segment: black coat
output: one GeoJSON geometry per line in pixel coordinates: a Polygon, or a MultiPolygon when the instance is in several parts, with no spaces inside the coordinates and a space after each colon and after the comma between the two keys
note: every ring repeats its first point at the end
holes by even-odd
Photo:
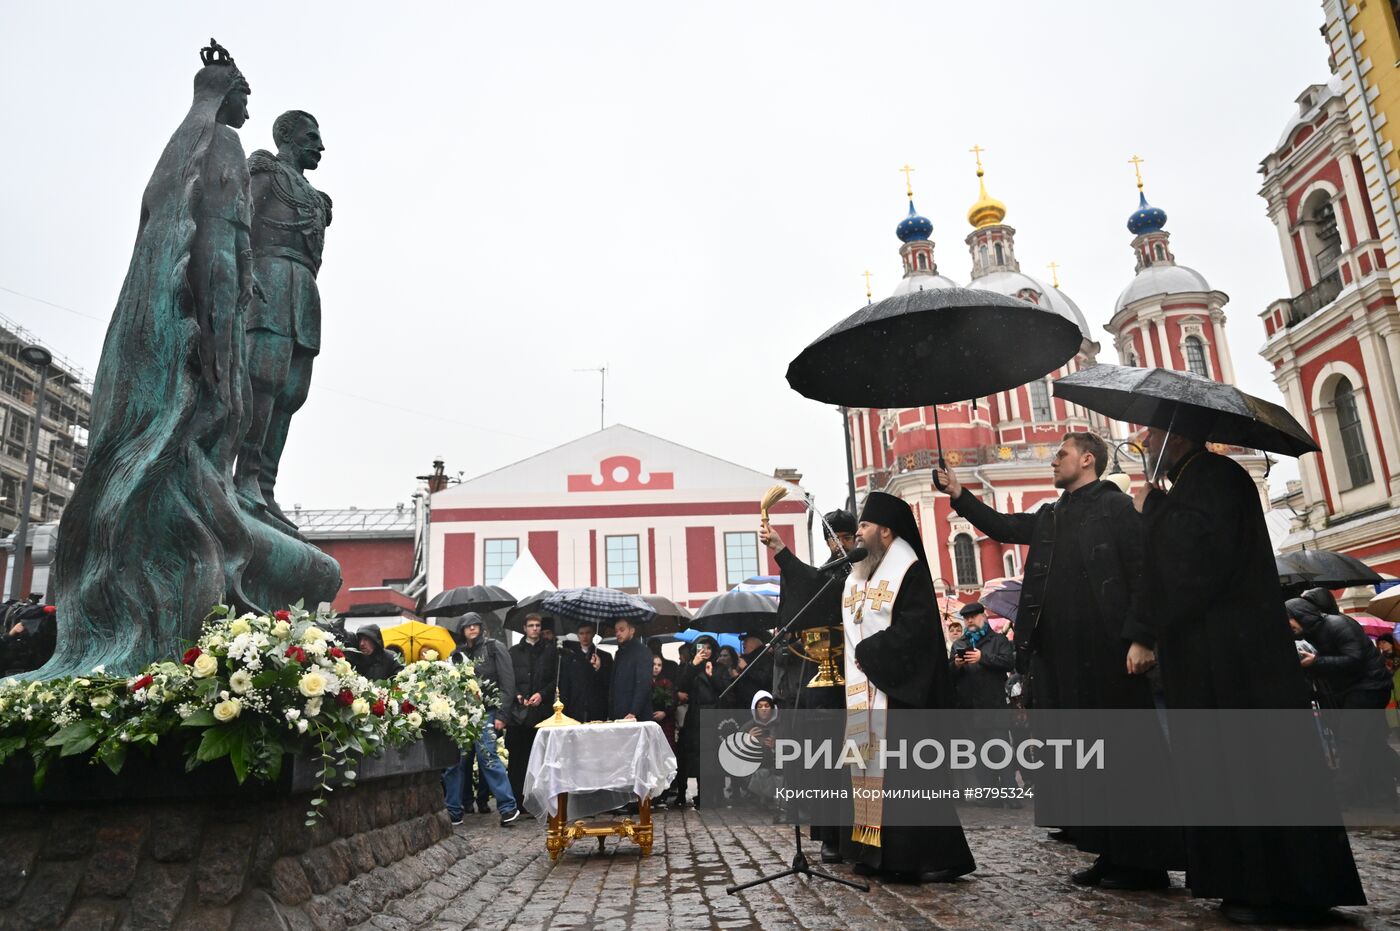
{"type": "MultiPolygon", "coordinates": [[[[849,572],[849,565],[825,572],[802,561],[788,548],[783,548],[775,557],[781,580],[778,617],[779,625],[784,624],[813,599],[828,578],[833,581],[794,625],[793,642],[801,649],[801,631],[813,627],[830,627],[833,646],[842,645],[841,581],[849,572]]],[[[808,688],[807,683],[818,674],[818,666],[791,653],[783,643],[775,647],[775,695],[783,706],[799,708],[845,708],[844,690],[839,687],[808,688]]]]}
{"type": "Polygon", "coordinates": [[[564,645],[563,681],[561,685],[561,695],[569,715],[582,722],[605,720],[609,717],[611,687],[613,671],[613,657],[595,645],[585,654],[581,644],[570,642],[564,645]],[[595,670],[590,662],[593,655],[599,658],[599,668],[595,670]]]}
{"type": "MultiPolygon", "coordinates": [[[[1153,492],[1146,503],[1146,592],[1169,709],[1255,708],[1308,708],[1308,693],[1284,610],[1284,599],[1257,487],[1248,473],[1233,459],[1198,449],[1172,468],[1170,493],[1153,492]]],[[[1251,903],[1319,907],[1366,903],[1339,814],[1336,827],[1217,827],[1189,829],[1187,883],[1194,896],[1233,899],[1251,903]]],[[[1246,730],[1226,735],[1194,732],[1188,727],[1171,727],[1173,753],[1184,798],[1195,792],[1276,792],[1282,805],[1302,785],[1327,784],[1321,750],[1300,760],[1317,771],[1301,772],[1298,755],[1246,730]],[[1191,759],[1242,760],[1240,779],[1200,786],[1191,759]],[[1245,772],[1266,771],[1282,753],[1278,781],[1246,782],[1245,772]]],[[[1291,746],[1317,745],[1316,733],[1304,719],[1291,746]]]]}
{"type": "MultiPolygon", "coordinates": [[[[1109,481],[1099,481],[1077,492],[1088,497],[1089,512],[1078,540],[1100,619],[1111,627],[1107,633],[1127,643],[1138,642],[1150,647],[1154,644],[1154,632],[1143,616],[1141,577],[1143,552],[1141,520],[1130,498],[1109,481]]],[[[984,504],[979,498],[966,490],[952,501],[955,511],[984,533],[1002,543],[1029,545],[1015,630],[1015,642],[1018,652],[1035,649],[1035,626],[1042,607],[1055,544],[1055,505],[1043,507],[1031,513],[1003,514],[984,504]]]]}
{"type": "Polygon", "coordinates": [[[382,632],[378,626],[371,624],[363,627],[355,632],[356,643],[362,637],[367,637],[376,645],[372,653],[364,653],[357,650],[348,653],[347,657],[357,672],[370,680],[385,680],[393,677],[402,667],[402,663],[391,653],[385,649],[382,632]]]}
{"type": "Polygon", "coordinates": [[[509,651],[513,666],[516,695],[523,699],[527,699],[537,692],[543,699],[538,706],[527,708],[517,704],[513,717],[508,723],[518,725],[527,724],[532,726],[552,714],[558,668],[558,654],[555,644],[541,639],[532,644],[525,640],[511,647],[509,651]]]}
{"type": "Polygon", "coordinates": [[[1391,677],[1385,668],[1383,657],[1357,621],[1336,611],[1335,601],[1324,591],[1333,610],[1329,612],[1319,605],[1322,598],[1310,591],[1307,596],[1288,600],[1286,606],[1288,613],[1303,629],[1303,637],[1317,649],[1316,659],[1306,670],[1318,685],[1321,692],[1337,702],[1354,689],[1385,690],[1391,688],[1391,677]]]}
{"type": "Polygon", "coordinates": [[[651,720],[653,710],[651,692],[653,656],[644,644],[635,638],[619,645],[614,661],[613,684],[609,716],[613,720],[621,719],[631,714],[639,721],[651,720]]]}
{"type": "MultiPolygon", "coordinates": [[[[1002,634],[992,631],[981,638],[975,648],[982,654],[978,663],[958,666],[950,657],[949,666],[954,688],[956,705],[963,709],[999,709],[1007,707],[1006,680],[1015,667],[1015,652],[1013,644],[1002,634]]],[[[949,653],[969,649],[968,639],[966,634],[953,642],[949,653]]]]}

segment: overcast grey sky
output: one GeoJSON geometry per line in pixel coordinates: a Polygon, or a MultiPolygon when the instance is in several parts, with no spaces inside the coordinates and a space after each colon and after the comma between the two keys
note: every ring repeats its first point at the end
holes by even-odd
{"type": "Polygon", "coordinates": [[[270,123],[284,109],[307,109],[319,118],[328,151],[311,180],[336,202],[321,275],[325,334],[310,400],[293,425],[278,492],[283,505],[372,507],[406,501],[435,456],[470,477],[597,429],[598,377],[573,370],[609,364],[607,417],[755,468],[798,467],[824,508],[845,497],[839,416],[786,387],[785,365],[806,343],[864,302],[862,271],[871,269],[877,297],[888,295],[901,274],[894,228],[906,210],[900,165],[912,163],[917,207],[934,222],[940,272],[967,282],[966,211],[977,195],[970,145],[984,145],[989,191],[1007,204],[1023,270],[1048,279],[1051,259],[1114,360],[1103,326],[1134,268],[1125,221],[1137,202],[1129,155],[1143,155],[1149,200],[1168,211],[1176,256],[1230,296],[1228,334],[1243,387],[1278,399],[1262,359],[1259,311],[1286,291],[1277,237],[1263,210],[1257,171],[1305,85],[1327,79],[1319,0],[1208,2],[630,3],[44,4],[6,0],[0,11],[0,83],[6,144],[0,148],[0,286],[80,311],[73,314],[0,290],[0,311],[93,370],[132,247],[141,193],[163,146],[186,112],[199,47],[212,35],[232,51],[253,88],[244,149],[271,148],[270,123]]]}

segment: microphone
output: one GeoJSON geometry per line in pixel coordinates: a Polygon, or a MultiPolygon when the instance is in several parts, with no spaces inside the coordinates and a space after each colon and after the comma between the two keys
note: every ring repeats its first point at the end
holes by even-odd
{"type": "Polygon", "coordinates": [[[836,558],[818,567],[818,571],[826,571],[834,569],[864,560],[868,555],[868,550],[863,547],[857,546],[848,551],[845,555],[836,558]]]}

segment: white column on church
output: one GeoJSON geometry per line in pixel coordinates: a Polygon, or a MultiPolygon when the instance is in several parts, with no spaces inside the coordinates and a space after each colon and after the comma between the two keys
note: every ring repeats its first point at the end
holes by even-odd
{"type": "Polygon", "coordinates": [[[1162,367],[1167,368],[1174,368],[1172,360],[1171,350],[1165,325],[1165,317],[1159,316],[1153,320],[1154,327],[1160,338],[1160,344],[1162,348],[1164,360],[1162,367]]]}
{"type": "Polygon", "coordinates": [[[1212,313],[1211,318],[1215,344],[1217,348],[1217,352],[1221,367],[1221,381],[1230,384],[1235,384],[1236,378],[1222,319],[1212,313]]]}

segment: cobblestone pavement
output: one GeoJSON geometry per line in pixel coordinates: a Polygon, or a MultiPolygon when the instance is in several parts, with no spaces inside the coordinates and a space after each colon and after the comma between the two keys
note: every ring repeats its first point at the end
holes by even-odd
{"type": "MultiPolygon", "coordinates": [[[[576,929],[822,929],[1007,928],[1184,929],[1233,927],[1208,901],[1192,900],[1181,886],[1182,874],[1173,874],[1174,889],[1160,893],[1113,893],[1073,886],[1066,877],[1092,858],[1045,838],[1045,831],[1021,825],[969,827],[969,841],[978,860],[978,871],[958,883],[923,886],[873,883],[869,894],[818,881],[790,878],[730,896],[724,887],[787,867],[792,855],[791,827],[755,824],[717,813],[688,811],[657,812],[654,855],[643,859],[635,845],[609,838],[602,854],[593,840],[578,841],[552,864],[544,849],[544,824],[527,820],[503,830],[494,815],[470,815],[449,842],[466,853],[446,872],[354,931],[571,928],[576,929]]],[[[1338,928],[1375,929],[1400,927],[1400,831],[1354,831],[1351,840],[1371,905],[1337,910],[1338,928]]],[[[849,866],[835,866],[834,873],[853,879],[849,866]]],[[[815,845],[807,845],[816,865],[815,845]]]]}

